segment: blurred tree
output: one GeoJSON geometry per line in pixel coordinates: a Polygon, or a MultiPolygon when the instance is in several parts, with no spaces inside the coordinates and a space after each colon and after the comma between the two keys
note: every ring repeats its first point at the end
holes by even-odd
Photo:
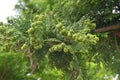
{"type": "Polygon", "coordinates": [[[24,53],[27,58],[28,56],[30,66],[28,71],[31,75],[26,78],[34,80],[38,77],[39,77],[44,80],[50,80],[48,79],[55,80],[53,79],[62,80],[97,80],[95,79],[102,80],[109,80],[113,78],[111,76],[117,73],[119,74],[119,70],[118,66],[120,56],[117,51],[114,44],[114,40],[111,36],[109,40],[108,38],[109,32],[105,33],[96,33],[92,31],[96,29],[96,28],[100,28],[104,26],[119,23],[119,15],[120,17],[119,10],[119,4],[119,0],[43,0],[19,0],[18,4],[15,5],[16,10],[20,11],[20,16],[19,16],[15,18],[9,17],[8,20],[8,24],[2,24],[1,22],[0,29],[0,33],[1,39],[0,46],[1,51],[11,51],[16,52],[16,51],[24,53]],[[14,39],[15,36],[15,41],[14,39]],[[47,76],[49,77],[44,77],[47,76]]]}

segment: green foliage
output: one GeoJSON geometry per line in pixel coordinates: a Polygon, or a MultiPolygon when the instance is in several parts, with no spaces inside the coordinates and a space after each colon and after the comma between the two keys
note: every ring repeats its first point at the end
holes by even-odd
{"type": "MultiPolygon", "coordinates": [[[[48,23],[43,19],[42,21],[42,16],[45,16],[43,17],[48,18],[47,15],[40,15],[42,14],[35,16],[36,17],[32,20],[36,22],[31,22],[31,26],[27,31],[29,36],[28,37],[26,40],[26,41],[21,48],[25,50],[29,48],[29,49],[38,50],[41,52],[38,55],[44,54],[45,56],[44,52],[46,51],[46,54],[49,53],[49,60],[51,64],[51,66],[55,66],[60,69],[65,70],[69,70],[70,64],[70,62],[76,57],[72,56],[77,54],[76,53],[82,54],[84,55],[89,54],[89,50],[91,50],[91,46],[96,44],[99,39],[98,38],[96,35],[90,33],[91,30],[95,28],[96,25],[89,19],[85,18],[86,17],[81,18],[81,20],[77,22],[72,25],[72,24],[64,26],[63,23],[60,22],[56,24],[54,24],[54,28],[52,29],[49,28],[52,26],[46,26],[48,23]],[[55,36],[47,35],[47,30],[49,29],[52,31],[48,32],[49,33],[55,34],[53,35],[55,36]],[[75,27],[78,26],[80,27],[75,27]],[[85,26],[84,28],[82,27],[85,26]],[[83,22],[85,23],[82,23],[83,22]]],[[[80,60],[80,62],[84,62],[85,58],[82,59],[84,60],[80,60]]],[[[79,64],[76,66],[80,66],[79,64]]],[[[71,66],[73,66],[72,64],[71,66]]]]}
{"type": "Polygon", "coordinates": [[[57,0],[19,0],[18,4],[16,5],[16,9],[21,12],[19,16],[15,18],[11,17],[7,17],[8,23],[6,24],[0,23],[0,51],[4,51],[0,55],[0,59],[1,78],[4,76],[5,80],[8,78],[11,80],[15,79],[20,80],[34,80],[38,79],[47,80],[108,80],[112,79],[113,74],[119,73],[118,65],[120,56],[118,56],[117,52],[114,45],[113,38],[107,44],[106,39],[110,33],[104,33],[98,34],[93,32],[96,27],[107,25],[113,20],[118,18],[120,16],[117,14],[115,15],[111,12],[116,5],[117,1],[113,0],[57,0]],[[37,64],[34,73],[31,73],[32,68],[31,65],[32,63],[34,67],[37,60],[37,64]],[[8,71],[8,74],[3,76],[6,67],[8,71]],[[17,51],[25,54],[23,58],[22,54],[16,53],[17,51]],[[18,61],[17,64],[13,65],[14,61],[18,61]],[[4,68],[4,64],[2,61],[6,62],[4,68]],[[12,54],[8,52],[14,52],[12,54]],[[28,59],[31,61],[28,63],[28,59]],[[11,69],[10,74],[9,73],[11,69]]]}
{"type": "Polygon", "coordinates": [[[87,72],[88,76],[88,79],[93,80],[97,80],[95,79],[102,80],[112,80],[112,78],[111,71],[110,71],[106,69],[105,68],[102,62],[99,63],[99,64],[92,62],[87,62],[86,65],[87,63],[88,74],[87,72]],[[90,75],[95,75],[93,76],[90,75]]]}
{"type": "Polygon", "coordinates": [[[13,50],[17,50],[19,47],[20,46],[16,44],[19,44],[22,39],[24,39],[24,36],[22,36],[22,33],[18,30],[14,27],[16,26],[5,25],[1,25],[0,28],[0,36],[1,42],[0,40],[0,45],[1,49],[0,47],[1,51],[10,51],[12,49],[13,50]],[[16,49],[13,49],[14,48],[16,49]]]}
{"type": "Polygon", "coordinates": [[[61,80],[63,76],[63,72],[62,71],[57,69],[58,68],[49,69],[49,68],[45,70],[42,72],[42,74],[41,78],[44,80],[61,80]],[[46,76],[47,76],[47,77],[46,78],[46,76]]]}
{"type": "Polygon", "coordinates": [[[28,62],[27,61],[23,55],[24,54],[18,53],[10,53],[0,52],[0,79],[3,80],[17,80],[15,79],[20,80],[22,80],[20,79],[25,80],[26,71],[27,73],[28,71],[28,65],[27,67],[28,62]]]}

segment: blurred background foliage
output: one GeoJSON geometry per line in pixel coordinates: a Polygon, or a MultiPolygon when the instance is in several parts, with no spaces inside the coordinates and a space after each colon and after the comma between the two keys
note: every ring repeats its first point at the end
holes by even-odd
{"type": "Polygon", "coordinates": [[[120,19],[119,20],[120,14],[120,0],[43,0],[19,0],[15,7],[15,8],[20,14],[15,17],[8,17],[7,19],[8,23],[0,23],[0,80],[112,80],[118,74],[119,76],[120,57],[119,53],[116,49],[113,36],[108,40],[109,35],[111,35],[111,32],[101,33],[94,33],[94,29],[119,23],[120,19]]]}

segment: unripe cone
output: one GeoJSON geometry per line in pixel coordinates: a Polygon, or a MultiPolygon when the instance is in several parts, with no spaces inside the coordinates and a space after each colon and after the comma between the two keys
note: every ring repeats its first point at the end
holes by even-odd
{"type": "Polygon", "coordinates": [[[27,32],[30,34],[31,34],[36,30],[32,27],[30,28],[29,28],[27,32]]]}
{"type": "Polygon", "coordinates": [[[28,48],[28,45],[27,44],[23,44],[23,46],[21,48],[22,50],[28,48]]]}
{"type": "Polygon", "coordinates": [[[66,47],[62,49],[64,50],[63,51],[66,53],[69,51],[66,47]]]}

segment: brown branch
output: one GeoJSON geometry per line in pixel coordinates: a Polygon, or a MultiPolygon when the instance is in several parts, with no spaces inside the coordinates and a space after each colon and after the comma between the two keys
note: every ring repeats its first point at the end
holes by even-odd
{"type": "Polygon", "coordinates": [[[36,69],[38,65],[38,60],[36,58],[35,60],[33,59],[35,51],[31,52],[29,48],[28,53],[27,57],[28,55],[30,62],[30,64],[31,72],[29,73],[33,74],[36,69]]]}
{"type": "Polygon", "coordinates": [[[95,30],[95,32],[106,32],[116,30],[120,29],[120,22],[119,24],[108,26],[101,28],[95,30]]]}

